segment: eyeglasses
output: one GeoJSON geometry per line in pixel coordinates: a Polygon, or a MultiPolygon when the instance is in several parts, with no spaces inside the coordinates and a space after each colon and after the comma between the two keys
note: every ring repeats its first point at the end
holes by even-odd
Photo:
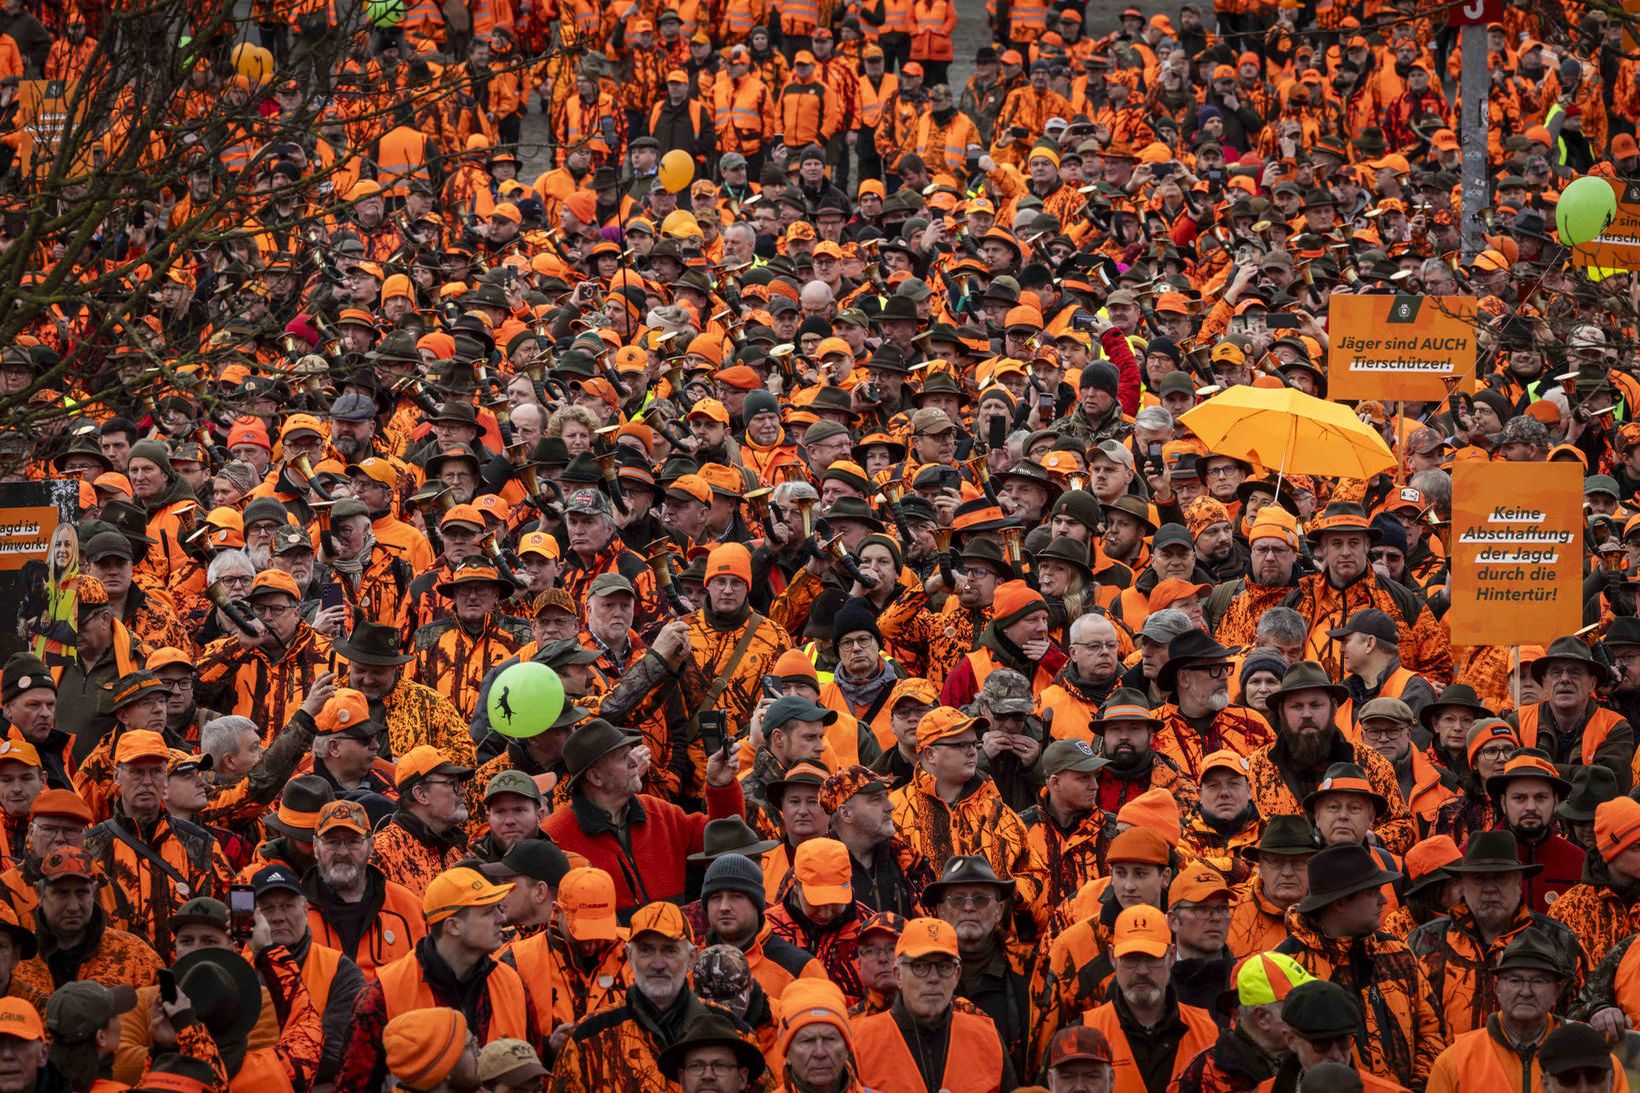
{"type": "Polygon", "coordinates": [[[904,966],[918,979],[927,979],[931,978],[948,979],[955,978],[960,969],[960,962],[952,960],[920,960],[918,961],[907,961],[904,966]]]}
{"type": "Polygon", "coordinates": [[[1515,749],[1509,746],[1486,747],[1477,752],[1476,758],[1497,761],[1506,761],[1514,755],[1515,749]]]}
{"type": "Polygon", "coordinates": [[[282,617],[295,609],[293,605],[285,604],[258,603],[252,605],[252,611],[259,618],[273,619],[282,617]]]}
{"type": "Polygon", "coordinates": [[[1561,1072],[1556,1077],[1558,1086],[1571,1088],[1579,1086],[1602,1087],[1606,1085],[1612,1074],[1611,1070],[1594,1067],[1575,1068],[1561,1072]]]}
{"type": "Polygon", "coordinates": [[[956,570],[957,574],[971,580],[976,580],[993,576],[993,572],[987,566],[970,566],[960,568],[956,570]]]}
{"type": "Polygon", "coordinates": [[[711,1073],[727,1073],[741,1068],[737,1060],[691,1060],[681,1067],[682,1071],[696,1077],[711,1073]]]}
{"type": "Polygon", "coordinates": [[[1398,724],[1392,724],[1386,727],[1369,728],[1362,727],[1363,738],[1382,741],[1388,741],[1396,739],[1408,730],[1409,726],[1398,724]]]}
{"type": "Polygon", "coordinates": [[[462,783],[460,780],[448,778],[423,778],[419,784],[427,786],[445,785],[453,787],[459,787],[462,783]]]}
{"type": "Polygon", "coordinates": [[[840,640],[837,644],[838,651],[854,649],[862,649],[872,647],[877,640],[869,635],[861,635],[840,640]]]}
{"type": "Polygon", "coordinates": [[[988,892],[972,893],[957,893],[953,892],[945,895],[941,901],[944,905],[956,908],[970,908],[980,910],[987,909],[998,901],[996,895],[988,892]]]}
{"type": "Polygon", "coordinates": [[[1527,975],[1519,974],[1505,974],[1498,977],[1498,983],[1506,988],[1516,990],[1524,989],[1539,990],[1551,988],[1556,985],[1556,981],[1548,976],[1527,975]]]}
{"type": "Polygon", "coordinates": [[[168,690],[179,693],[185,691],[192,690],[195,685],[194,679],[190,676],[161,681],[168,690]]]}
{"type": "Polygon", "coordinates": [[[1119,649],[1119,644],[1114,641],[1107,641],[1103,642],[1071,642],[1072,647],[1080,647],[1102,652],[1115,651],[1119,649]]]}
{"type": "Polygon", "coordinates": [[[944,748],[961,751],[966,753],[977,752],[979,745],[977,741],[941,741],[933,743],[930,747],[944,748]]]}
{"type": "Polygon", "coordinates": [[[1231,916],[1231,909],[1228,903],[1217,902],[1211,903],[1179,905],[1176,909],[1180,914],[1199,919],[1224,919],[1228,920],[1231,916]]]}
{"type": "Polygon", "coordinates": [[[1204,673],[1213,679],[1222,679],[1227,677],[1231,669],[1231,665],[1227,663],[1204,665],[1189,665],[1178,670],[1183,671],[1192,671],[1204,673]]]}

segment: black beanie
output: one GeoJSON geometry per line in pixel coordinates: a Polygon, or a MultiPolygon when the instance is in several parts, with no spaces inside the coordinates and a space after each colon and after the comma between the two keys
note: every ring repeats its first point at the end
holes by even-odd
{"type": "Polygon", "coordinates": [[[842,640],[848,634],[864,631],[870,634],[881,644],[882,638],[876,622],[876,610],[865,600],[857,598],[847,601],[835,616],[832,625],[832,637],[834,645],[842,640]]]}
{"type": "Polygon", "coordinates": [[[1104,391],[1114,399],[1118,397],[1118,374],[1114,367],[1103,361],[1090,362],[1082,371],[1079,386],[1084,390],[1092,388],[1104,391]]]}

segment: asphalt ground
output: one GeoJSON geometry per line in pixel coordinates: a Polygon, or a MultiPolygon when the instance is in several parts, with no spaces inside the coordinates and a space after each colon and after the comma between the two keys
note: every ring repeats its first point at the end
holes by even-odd
{"type": "MultiPolygon", "coordinates": [[[[958,0],[958,19],[953,41],[955,60],[950,71],[950,82],[958,91],[971,75],[976,50],[992,41],[983,0],[958,0]]],[[[521,178],[532,179],[551,166],[547,117],[539,112],[539,102],[531,102],[530,111],[523,120],[519,153],[524,162],[521,178]]],[[[1116,27],[1118,13],[1129,4],[1129,0],[1089,0],[1086,11],[1088,33],[1101,37],[1116,27]]],[[[1176,17],[1178,4],[1173,2],[1156,4],[1139,1],[1147,14],[1166,12],[1171,18],[1176,17]]]]}

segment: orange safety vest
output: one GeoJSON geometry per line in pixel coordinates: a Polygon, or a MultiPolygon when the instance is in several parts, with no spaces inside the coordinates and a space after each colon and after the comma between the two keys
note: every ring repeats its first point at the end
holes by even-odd
{"type": "MultiPolygon", "coordinates": [[[[484,1044],[500,1038],[527,1039],[528,1019],[527,995],[518,972],[506,963],[497,963],[485,980],[491,1006],[490,1026],[483,1030],[472,1030],[484,1044]]],[[[412,952],[378,970],[389,1022],[399,1014],[419,1009],[435,1008],[439,1005],[425,979],[419,958],[412,952]]]]}
{"type": "MultiPolygon", "coordinates": [[[[1116,1013],[1114,1002],[1108,1002],[1083,1013],[1083,1025],[1101,1030],[1110,1045],[1114,1071],[1113,1093],[1148,1093],[1144,1076],[1138,1072],[1133,1053],[1116,1013]]],[[[1195,1056],[1215,1043],[1219,1034],[1212,1018],[1204,1009],[1180,1003],[1178,1009],[1186,1030],[1176,1050],[1171,1076],[1176,1077],[1195,1056]]]]}
{"type": "Polygon", "coordinates": [[[737,87],[728,79],[714,86],[716,128],[721,132],[728,130],[735,143],[755,154],[762,148],[764,133],[763,115],[757,93],[763,85],[749,76],[737,87]]]}
{"type": "MultiPolygon", "coordinates": [[[[1001,667],[987,649],[981,648],[965,654],[974,676],[976,691],[983,687],[985,680],[991,671],[1001,667]]],[[[1032,680],[1032,689],[1034,694],[1040,694],[1054,682],[1054,675],[1038,663],[1035,668],[1032,680]]]]}
{"type": "Polygon", "coordinates": [[[682,36],[686,40],[692,38],[700,28],[702,13],[700,0],[679,0],[670,8],[680,16],[680,28],[682,36]]]}
{"type": "Polygon", "coordinates": [[[323,945],[310,939],[309,950],[302,969],[302,977],[315,1010],[322,1016],[325,1012],[342,954],[339,950],[323,945]]]}
{"type": "MultiPolygon", "coordinates": [[[[601,91],[590,106],[584,104],[579,94],[571,95],[564,106],[565,128],[563,144],[571,148],[582,141],[583,131],[600,136],[602,132],[597,123],[601,117],[613,115],[611,105],[601,91]]],[[[611,149],[613,153],[619,150],[611,149]]]]}
{"type": "Polygon", "coordinates": [[[1043,712],[1050,709],[1053,713],[1051,739],[1066,739],[1081,740],[1091,745],[1093,741],[1091,723],[1098,711],[1073,695],[1061,685],[1055,684],[1044,689],[1038,696],[1038,705],[1043,712]]]}
{"type": "Polygon", "coordinates": [[[734,40],[741,41],[745,40],[759,23],[751,0],[731,0],[724,12],[724,18],[729,34],[734,40]]]}
{"type": "Polygon", "coordinates": [[[859,127],[875,129],[882,119],[885,104],[899,89],[897,75],[886,72],[882,77],[881,88],[873,88],[868,79],[862,78],[859,82],[859,127]]]}
{"type": "Polygon", "coordinates": [[[1631,1022],[1640,1021],[1640,941],[1629,945],[1620,961],[1614,976],[1614,1003],[1630,1018],[1631,1022]]]}
{"type": "MultiPolygon", "coordinates": [[[[1620,714],[1604,707],[1596,707],[1583,731],[1581,747],[1581,761],[1584,766],[1592,764],[1596,753],[1603,744],[1615,725],[1624,720],[1620,714]]],[[[1525,707],[1518,712],[1518,724],[1522,748],[1536,748],[1542,702],[1525,707]]]]}
{"type": "Polygon", "coordinates": [[[780,0],[779,6],[780,10],[779,21],[782,33],[787,35],[806,36],[819,25],[820,11],[819,0],[780,0]]]}
{"type": "MultiPolygon", "coordinates": [[[[401,886],[388,881],[381,910],[360,939],[354,959],[367,978],[375,978],[377,970],[412,953],[414,946],[426,932],[419,899],[401,886]]],[[[310,903],[308,916],[315,943],[339,950],[340,937],[315,905],[310,903]]]]}
{"type": "Polygon", "coordinates": [[[1010,40],[1017,44],[1033,41],[1045,31],[1050,5],[1044,0],[1018,0],[1010,7],[1009,18],[1009,30],[1010,40]]]}
{"type": "MultiPolygon", "coordinates": [[[[1386,678],[1379,689],[1377,697],[1399,699],[1403,696],[1406,687],[1417,675],[1404,667],[1399,667],[1386,678]]],[[[1335,714],[1335,723],[1352,742],[1360,743],[1360,732],[1353,710],[1353,697],[1348,697],[1339,706],[1335,714]]]]}
{"type": "MultiPolygon", "coordinates": [[[[982,1015],[953,1011],[941,1087],[966,1093],[999,1093],[1003,1063],[1002,1044],[993,1021],[982,1015]]],[[[921,1070],[905,1042],[891,1012],[883,1012],[857,1020],[853,1028],[855,1056],[861,1081],[872,1088],[891,1091],[923,1089],[921,1070]]]]}
{"type": "Polygon", "coordinates": [[[913,0],[884,0],[883,5],[884,21],[878,30],[878,34],[909,34],[911,30],[911,12],[913,0]]]}
{"type": "Polygon", "coordinates": [[[397,126],[376,141],[372,155],[377,169],[377,181],[387,191],[397,196],[407,194],[409,180],[430,181],[427,164],[431,141],[426,134],[407,126],[397,126]]]}
{"type": "Polygon", "coordinates": [[[269,1047],[247,1053],[240,1068],[229,1081],[229,1093],[280,1093],[284,1091],[295,1092],[289,1076],[274,1050],[269,1047]]]}
{"type": "Polygon", "coordinates": [[[949,0],[929,0],[926,4],[918,3],[913,5],[914,27],[913,56],[921,56],[934,61],[950,61],[954,59],[954,48],[950,37],[945,28],[949,0]]]}

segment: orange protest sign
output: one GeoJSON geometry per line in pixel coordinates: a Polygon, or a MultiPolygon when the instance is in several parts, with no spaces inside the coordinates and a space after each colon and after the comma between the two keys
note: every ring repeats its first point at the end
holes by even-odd
{"type": "Polygon", "coordinates": [[[1616,179],[1606,179],[1617,199],[1616,216],[1595,240],[1572,247],[1574,265],[1612,270],[1640,268],[1640,182],[1616,179]]]}
{"type": "Polygon", "coordinates": [[[1332,400],[1443,401],[1449,392],[1442,377],[1457,377],[1460,389],[1473,394],[1475,387],[1476,336],[1475,329],[1476,299],[1468,296],[1430,297],[1407,295],[1334,295],[1329,300],[1327,395],[1332,400]]]}
{"type": "Polygon", "coordinates": [[[1451,534],[1451,608],[1446,618],[1454,645],[1544,644],[1578,629],[1582,623],[1582,468],[1570,462],[1524,465],[1520,463],[1465,461],[1454,464],[1451,534]]]}

